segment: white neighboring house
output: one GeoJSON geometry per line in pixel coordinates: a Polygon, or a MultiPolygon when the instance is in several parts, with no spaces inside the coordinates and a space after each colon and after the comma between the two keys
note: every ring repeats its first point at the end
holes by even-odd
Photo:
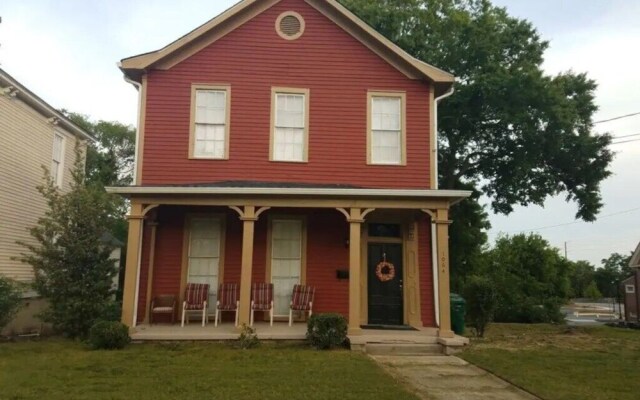
{"type": "MultiPolygon", "coordinates": [[[[75,146],[78,142],[82,150],[86,150],[86,143],[95,139],[0,68],[0,273],[18,281],[27,283],[33,280],[32,267],[12,259],[25,250],[16,241],[32,242],[28,229],[36,225],[38,219],[46,209],[46,203],[35,187],[43,182],[43,166],[49,168],[53,179],[63,192],[70,189],[71,169],[75,161],[75,146]]],[[[42,307],[34,292],[26,292],[25,297],[26,306],[16,319],[6,330],[18,332],[41,325],[32,316],[42,307]]]]}

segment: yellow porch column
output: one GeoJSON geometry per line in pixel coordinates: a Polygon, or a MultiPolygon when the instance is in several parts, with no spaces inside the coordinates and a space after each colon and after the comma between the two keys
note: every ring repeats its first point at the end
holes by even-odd
{"type": "Polygon", "coordinates": [[[440,323],[439,336],[445,338],[453,338],[454,334],[451,328],[450,307],[450,282],[449,259],[449,228],[450,222],[448,209],[438,209],[436,213],[437,249],[439,271],[438,272],[439,304],[440,308],[440,323]]]}
{"type": "Polygon", "coordinates": [[[128,216],[129,224],[126,261],[123,293],[122,310],[122,323],[130,327],[135,327],[134,315],[135,311],[136,293],[141,246],[144,219],[143,210],[143,204],[132,202],[130,215],[128,216]]]}
{"type": "Polygon", "coordinates": [[[150,239],[149,262],[148,269],[147,286],[146,293],[146,297],[145,314],[144,323],[149,323],[150,319],[151,308],[153,280],[154,272],[155,259],[156,237],[156,233],[158,225],[157,221],[154,220],[147,225],[151,228],[150,239]]]}
{"type": "Polygon", "coordinates": [[[349,248],[349,321],[348,334],[353,335],[362,334],[360,326],[361,320],[361,264],[361,227],[364,222],[360,208],[351,208],[348,221],[350,226],[349,248]]]}
{"type": "Polygon", "coordinates": [[[245,206],[240,218],[243,222],[242,262],[241,267],[240,298],[239,321],[240,325],[245,324],[249,325],[250,321],[251,284],[252,278],[253,249],[254,245],[254,234],[255,222],[257,218],[254,206],[245,206]]]}

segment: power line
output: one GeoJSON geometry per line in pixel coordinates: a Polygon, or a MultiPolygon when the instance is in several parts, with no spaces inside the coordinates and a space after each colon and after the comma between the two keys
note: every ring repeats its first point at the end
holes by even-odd
{"type": "MultiPolygon", "coordinates": [[[[573,221],[573,222],[541,227],[523,230],[518,231],[514,231],[500,232],[498,233],[522,233],[549,229],[566,226],[572,225],[584,222],[585,221],[573,221]]],[[[638,211],[640,210],[640,207],[632,209],[626,210],[602,216],[598,218],[597,222],[605,218],[626,214],[638,211]]]]}
{"type": "Polygon", "coordinates": [[[640,112],[636,112],[636,113],[629,114],[616,117],[608,119],[595,122],[593,123],[596,124],[600,124],[608,122],[614,121],[631,117],[635,116],[640,115],[640,112]]]}
{"type": "Polygon", "coordinates": [[[613,136],[612,139],[621,139],[625,138],[634,137],[640,136],[640,133],[636,133],[638,134],[625,135],[621,136],[613,136]]]}
{"type": "Polygon", "coordinates": [[[609,145],[615,145],[634,142],[640,141],[640,139],[632,139],[634,140],[629,140],[614,142],[613,142],[609,145]]]}

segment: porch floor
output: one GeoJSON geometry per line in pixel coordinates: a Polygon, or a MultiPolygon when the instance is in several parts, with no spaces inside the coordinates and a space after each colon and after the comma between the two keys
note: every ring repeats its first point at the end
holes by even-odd
{"type": "MultiPolygon", "coordinates": [[[[224,323],[216,327],[212,324],[208,324],[204,327],[195,321],[185,326],[164,324],[152,325],[138,325],[131,335],[133,341],[217,341],[236,340],[239,335],[239,328],[235,327],[233,323],[224,323]]],[[[437,336],[437,330],[433,328],[422,328],[418,330],[407,331],[403,330],[387,330],[363,329],[359,335],[349,335],[352,345],[362,345],[379,343],[388,344],[433,344],[442,343],[437,336]]],[[[262,340],[305,340],[307,328],[306,323],[295,323],[290,328],[287,322],[277,322],[271,327],[268,322],[261,321],[254,324],[258,338],[262,340]]]]}

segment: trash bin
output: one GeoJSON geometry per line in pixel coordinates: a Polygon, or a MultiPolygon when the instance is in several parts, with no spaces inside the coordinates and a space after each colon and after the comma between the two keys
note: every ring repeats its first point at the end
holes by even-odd
{"type": "Polygon", "coordinates": [[[465,328],[465,324],[466,302],[460,295],[453,293],[450,294],[451,310],[451,321],[452,329],[456,334],[460,335],[464,334],[465,328]]]}

